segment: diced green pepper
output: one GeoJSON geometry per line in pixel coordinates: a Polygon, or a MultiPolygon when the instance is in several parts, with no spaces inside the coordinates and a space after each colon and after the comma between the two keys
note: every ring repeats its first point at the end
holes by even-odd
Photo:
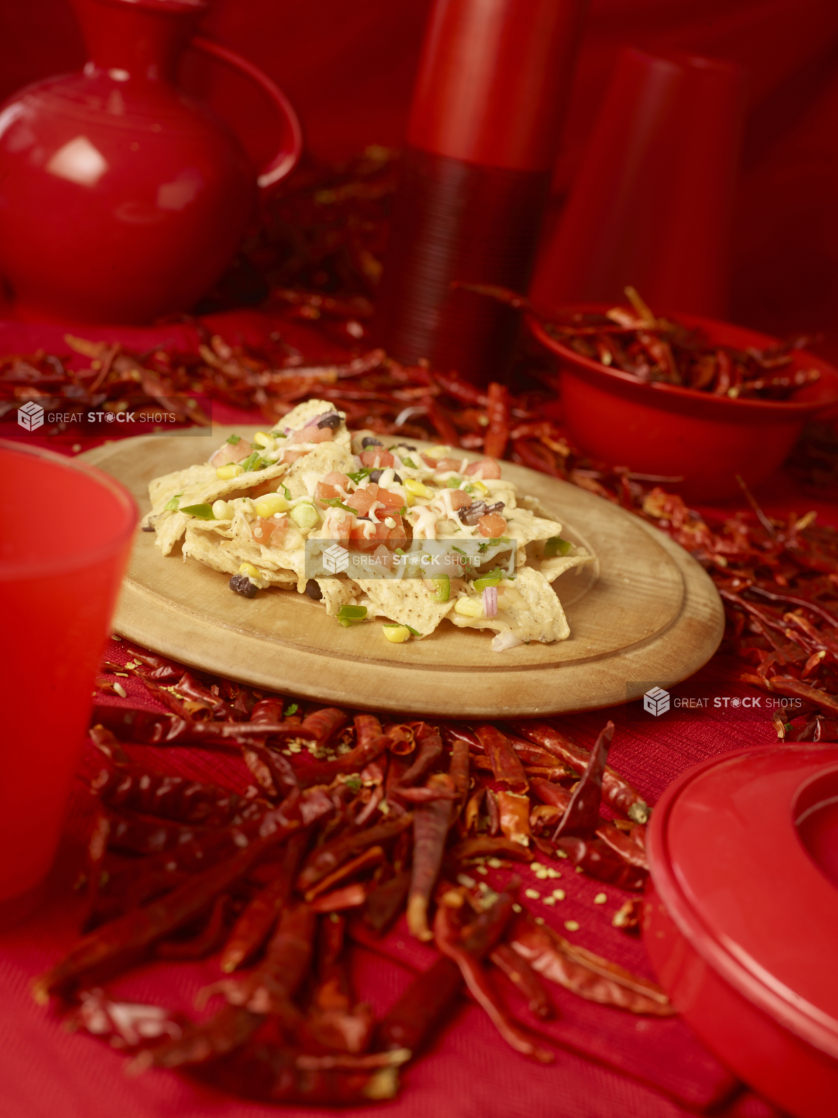
{"type": "Polygon", "coordinates": [[[240,464],[245,472],[255,472],[266,468],[271,464],[264,460],[258,451],[254,451],[240,464]]]}
{"type": "Polygon", "coordinates": [[[169,500],[165,506],[165,511],[178,511],[179,505],[179,499],[184,495],[181,493],[175,495],[169,500]]]}
{"type": "Polygon", "coordinates": [[[571,542],[557,536],[549,538],[545,541],[544,552],[544,558],[550,558],[557,555],[564,556],[570,552],[572,546],[571,542]]]}
{"type": "Polygon", "coordinates": [[[229,444],[233,445],[237,445],[241,440],[240,436],[236,435],[237,434],[233,434],[225,441],[229,444]]]}
{"type": "Polygon", "coordinates": [[[449,601],[450,595],[450,576],[447,574],[442,574],[431,579],[434,587],[434,596],[438,602],[445,602],[449,601]]]}
{"type": "Polygon", "coordinates": [[[499,568],[496,568],[475,580],[473,584],[476,590],[481,591],[489,587],[493,587],[498,585],[504,576],[504,572],[499,568]]]}
{"type": "Polygon", "coordinates": [[[367,614],[367,607],[355,605],[341,605],[338,610],[337,617],[340,622],[350,624],[353,622],[365,619],[367,614]]]}

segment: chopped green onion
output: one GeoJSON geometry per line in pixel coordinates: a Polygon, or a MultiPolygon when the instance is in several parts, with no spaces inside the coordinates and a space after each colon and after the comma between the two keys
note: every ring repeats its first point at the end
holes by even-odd
{"type": "Polygon", "coordinates": [[[183,507],[180,511],[199,518],[208,520],[215,519],[211,505],[206,503],[202,503],[183,507]]]}
{"type": "Polygon", "coordinates": [[[282,488],[285,499],[290,501],[291,497],[290,490],[284,485],[280,485],[280,488],[282,488]]]}
{"type": "Polygon", "coordinates": [[[321,498],[321,503],[325,505],[341,509],[341,510],[350,512],[357,516],[358,514],[357,510],[347,505],[339,498],[321,498]]]}
{"type": "Polygon", "coordinates": [[[184,495],[180,493],[173,496],[164,507],[165,511],[178,511],[179,499],[184,495]]]}
{"type": "Polygon", "coordinates": [[[411,635],[416,636],[420,636],[419,631],[410,626],[405,624],[404,627],[407,628],[411,635]]]}
{"type": "Polygon", "coordinates": [[[237,445],[241,440],[240,436],[236,435],[237,434],[233,434],[227,438],[226,442],[231,445],[237,445]]]}
{"type": "Polygon", "coordinates": [[[286,717],[295,714],[299,709],[299,705],[296,703],[294,703],[289,706],[285,712],[286,717]]]}
{"type": "Polygon", "coordinates": [[[408,506],[404,505],[400,507],[398,511],[400,516],[404,516],[407,511],[407,507],[408,506]]]}
{"type": "Polygon", "coordinates": [[[557,555],[564,556],[568,554],[572,546],[571,542],[557,536],[547,539],[544,548],[544,557],[549,558],[557,555]]]}
{"type": "Polygon", "coordinates": [[[356,485],[366,478],[369,477],[372,472],[372,468],[368,467],[364,467],[356,472],[348,473],[346,476],[356,484],[356,485]]]}
{"type": "Polygon", "coordinates": [[[446,484],[448,488],[454,489],[459,488],[462,482],[462,479],[458,477],[452,477],[447,480],[446,484]]]}
{"type": "Polygon", "coordinates": [[[404,466],[413,469],[418,469],[418,468],[411,458],[402,458],[401,460],[404,466]]]}
{"type": "Polygon", "coordinates": [[[266,468],[271,464],[264,460],[258,451],[254,451],[240,464],[245,472],[255,472],[266,468]]]}

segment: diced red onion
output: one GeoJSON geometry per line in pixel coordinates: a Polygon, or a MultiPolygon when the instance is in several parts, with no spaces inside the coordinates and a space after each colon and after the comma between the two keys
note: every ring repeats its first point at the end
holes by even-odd
{"type": "Polygon", "coordinates": [[[491,586],[483,589],[483,607],[484,613],[487,618],[492,618],[497,616],[497,602],[498,600],[497,587],[491,586]]]}

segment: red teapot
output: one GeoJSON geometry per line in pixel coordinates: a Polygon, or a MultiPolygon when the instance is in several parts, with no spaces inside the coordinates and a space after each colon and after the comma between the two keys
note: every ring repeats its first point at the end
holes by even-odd
{"type": "Polygon", "coordinates": [[[56,77],[25,88],[0,107],[0,270],[20,318],[76,322],[145,323],[169,312],[188,310],[226,270],[253,211],[258,188],[269,188],[294,169],[302,149],[301,129],[294,110],[278,87],[253,65],[221,45],[192,34],[195,23],[208,7],[207,0],[73,0],[91,56],[81,73],[56,77]],[[258,176],[235,135],[210,110],[176,86],[179,57],[188,44],[244,71],[272,98],[283,126],[279,151],[258,176]]]}

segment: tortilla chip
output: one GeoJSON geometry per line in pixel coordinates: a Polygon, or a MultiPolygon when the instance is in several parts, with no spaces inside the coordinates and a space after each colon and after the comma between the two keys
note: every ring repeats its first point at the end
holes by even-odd
{"type": "Polygon", "coordinates": [[[296,460],[290,467],[283,481],[283,485],[288,489],[292,497],[313,496],[316,484],[326,473],[333,472],[350,473],[357,468],[348,446],[340,442],[333,441],[318,444],[302,458],[296,460]]]}
{"type": "Polygon", "coordinates": [[[430,583],[422,579],[365,579],[357,580],[358,586],[384,616],[395,622],[409,626],[417,631],[420,636],[427,636],[435,630],[443,619],[453,609],[454,601],[440,602],[433,597],[430,583]]]}
{"type": "MultiPolygon", "coordinates": [[[[518,570],[514,583],[504,585],[504,597],[509,603],[509,609],[499,611],[495,618],[470,618],[451,611],[449,619],[460,628],[486,628],[501,632],[509,628],[523,642],[536,641],[546,643],[568,639],[570,631],[561,603],[546,578],[539,572],[525,567],[518,570]]],[[[479,601],[479,596],[474,593],[467,595],[479,601]]]]}
{"type": "MultiPolygon", "coordinates": [[[[270,432],[284,434],[286,430],[295,431],[304,427],[311,420],[320,415],[336,411],[335,405],[328,401],[312,399],[298,405],[279,420],[270,432]]],[[[344,420],[334,433],[332,442],[350,449],[351,437],[344,420]]]]}

